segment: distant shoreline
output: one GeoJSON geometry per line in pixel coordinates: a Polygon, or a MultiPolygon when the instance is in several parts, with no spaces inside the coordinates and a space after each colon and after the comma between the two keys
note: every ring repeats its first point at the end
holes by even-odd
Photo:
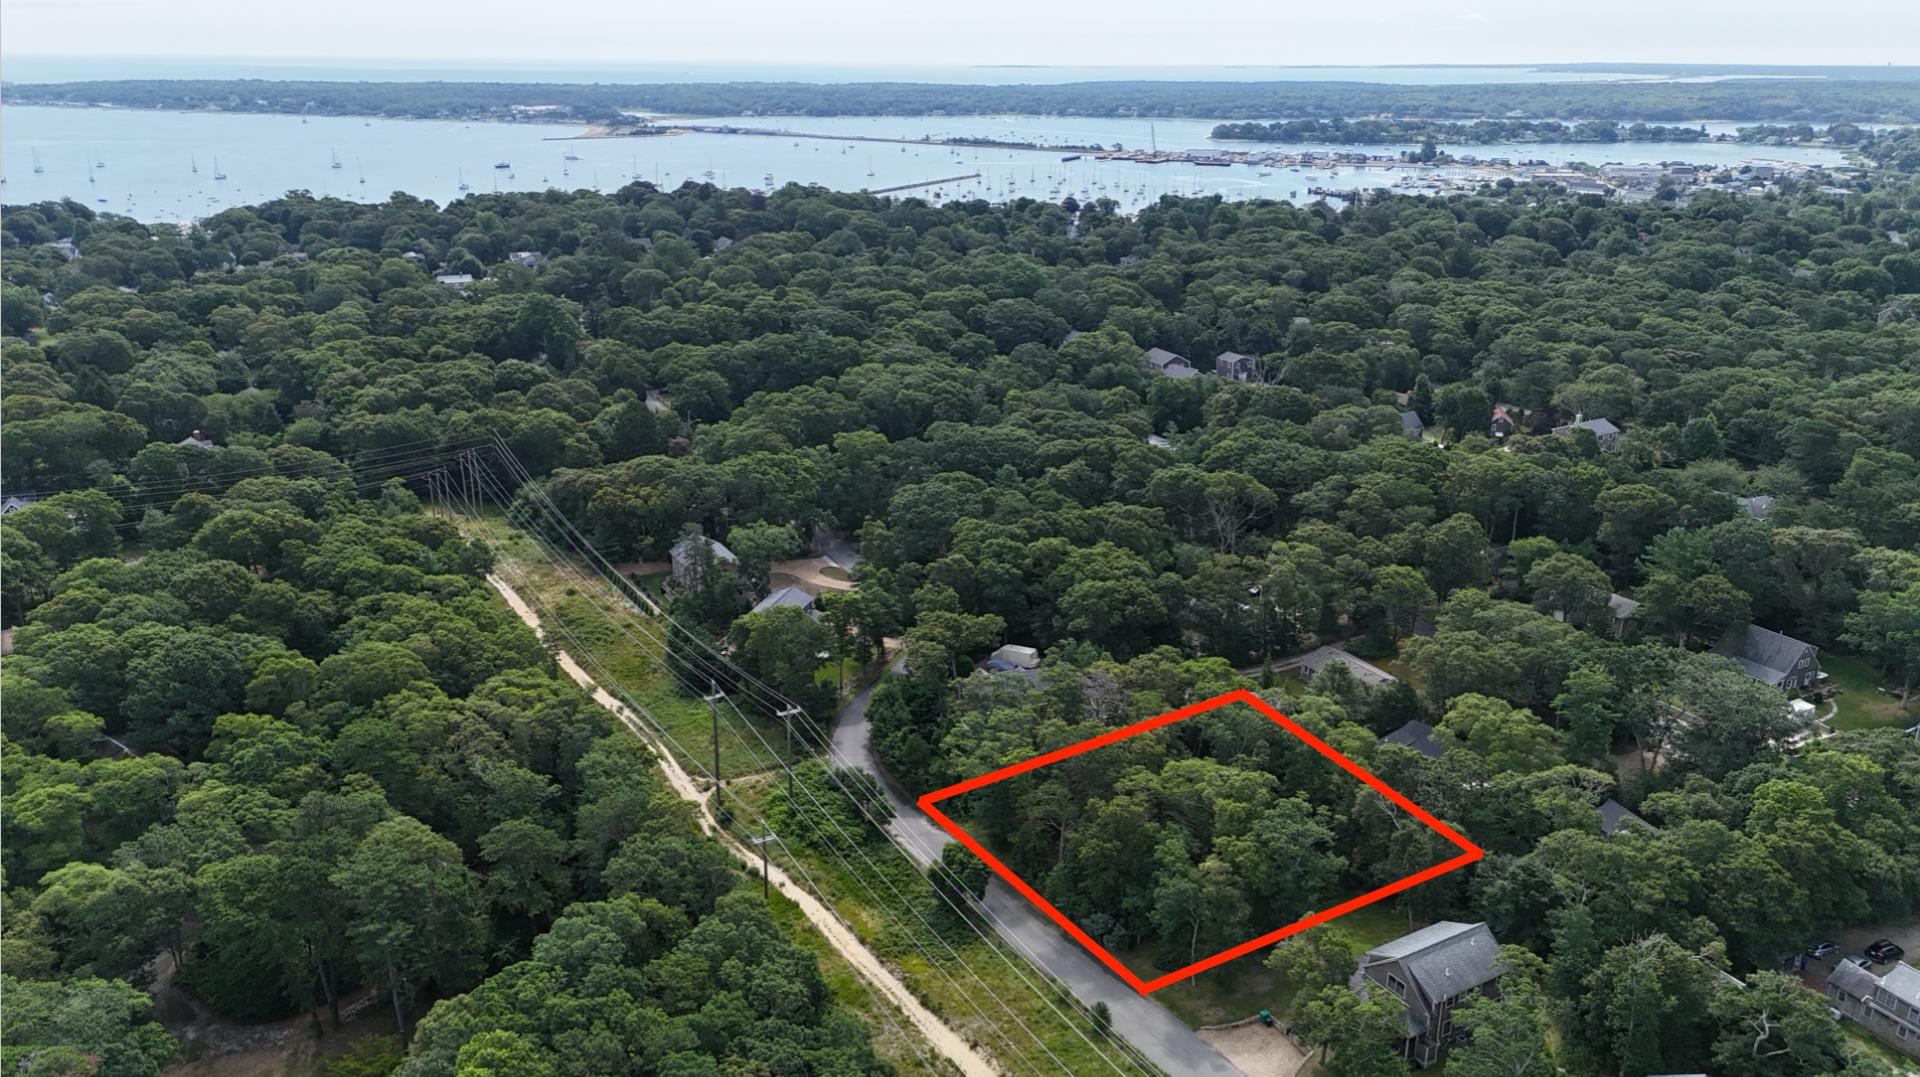
{"type": "Polygon", "coordinates": [[[16,83],[8,86],[8,103],[254,113],[541,123],[619,123],[624,114],[761,117],[1022,115],[1063,117],[1249,121],[1386,117],[1438,122],[1528,118],[1668,124],[1708,115],[1752,124],[1920,123],[1920,77],[1873,79],[1711,71],[1695,68],[1688,75],[1646,70],[1647,78],[1599,81],[1438,83],[1428,84],[1327,80],[1116,80],[977,84],[900,81],[660,83],[235,79],[122,79],[53,83],[16,83]]]}

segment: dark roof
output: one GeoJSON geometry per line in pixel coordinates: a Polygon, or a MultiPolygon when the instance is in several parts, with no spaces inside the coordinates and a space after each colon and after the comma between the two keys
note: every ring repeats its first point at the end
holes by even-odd
{"type": "Polygon", "coordinates": [[[1601,817],[1601,829],[1608,835],[1616,834],[1629,823],[1652,829],[1652,825],[1612,798],[1608,798],[1598,806],[1601,817]]]}
{"type": "Polygon", "coordinates": [[[1734,659],[1751,677],[1776,686],[1782,684],[1793,665],[1810,651],[1818,652],[1814,646],[1777,632],[1751,624],[1732,628],[1711,648],[1712,652],[1734,659]]]}
{"type": "Polygon", "coordinates": [[[1400,413],[1401,424],[1403,432],[1423,431],[1425,427],[1417,412],[1413,410],[1407,410],[1400,413]]]}
{"type": "Polygon", "coordinates": [[[1184,357],[1164,349],[1155,347],[1147,350],[1144,356],[1146,362],[1150,365],[1163,370],[1173,363],[1187,364],[1189,362],[1184,357]]]}
{"type": "Polygon", "coordinates": [[[1432,739],[1433,726],[1423,721],[1410,720],[1399,728],[1379,738],[1380,743],[1394,744],[1413,749],[1430,758],[1439,758],[1443,752],[1442,747],[1432,739]]]}
{"type": "Polygon", "coordinates": [[[1829,987],[1836,987],[1858,998],[1870,998],[1875,987],[1881,985],[1881,978],[1876,976],[1872,972],[1844,959],[1837,963],[1828,980],[1829,987]]]}
{"type": "Polygon", "coordinates": [[[1362,956],[1361,967],[1392,961],[1398,961],[1430,1004],[1473,990],[1499,977],[1499,945],[1484,923],[1470,924],[1442,921],[1381,945],[1362,956]]]}

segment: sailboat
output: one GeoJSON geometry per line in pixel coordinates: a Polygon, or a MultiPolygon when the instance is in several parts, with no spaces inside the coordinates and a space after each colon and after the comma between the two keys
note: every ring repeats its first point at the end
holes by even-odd
{"type": "Polygon", "coordinates": [[[88,180],[90,184],[94,184],[96,181],[91,163],[88,164],[88,180]]]}
{"type": "Polygon", "coordinates": [[[338,170],[343,168],[343,164],[337,155],[337,151],[330,148],[331,156],[330,169],[338,170]]]}
{"type": "Polygon", "coordinates": [[[563,160],[571,162],[580,160],[580,158],[570,150],[563,155],[563,160]]]}
{"type": "Polygon", "coordinates": [[[356,158],[356,169],[358,173],[358,183],[362,185],[366,183],[363,166],[359,158],[356,158]]]}
{"type": "Polygon", "coordinates": [[[870,177],[874,176],[875,174],[873,167],[873,160],[871,156],[869,158],[869,166],[866,175],[870,177]]]}
{"type": "Polygon", "coordinates": [[[502,159],[494,165],[494,169],[506,170],[511,168],[510,161],[502,159]]]}
{"type": "Polygon", "coordinates": [[[223,181],[227,179],[226,175],[219,166],[217,154],[214,154],[214,179],[217,181],[223,181]]]}
{"type": "Polygon", "coordinates": [[[32,152],[33,165],[31,170],[35,173],[44,173],[44,167],[39,161],[36,148],[32,152]]]}
{"type": "Polygon", "coordinates": [[[192,154],[190,154],[190,168],[192,173],[197,174],[197,158],[192,154]]]}
{"type": "Polygon", "coordinates": [[[103,158],[101,158],[96,155],[95,167],[99,169],[104,169],[107,167],[103,158]]]}
{"type": "Polygon", "coordinates": [[[462,191],[466,191],[470,189],[468,184],[464,180],[464,176],[463,169],[457,169],[458,181],[458,190],[462,191]]]}

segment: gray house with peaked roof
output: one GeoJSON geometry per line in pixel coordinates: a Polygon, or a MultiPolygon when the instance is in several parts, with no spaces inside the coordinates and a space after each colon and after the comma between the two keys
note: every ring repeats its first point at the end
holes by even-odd
{"type": "Polygon", "coordinates": [[[1407,1015],[1406,1034],[1400,1046],[1401,1055],[1422,1068],[1437,1063],[1457,1037],[1451,1013],[1457,1005],[1475,994],[1497,995],[1500,971],[1498,944],[1484,923],[1468,924],[1444,920],[1381,945],[1363,954],[1348,985],[1365,998],[1376,988],[1387,991],[1403,1003],[1407,1015]]]}
{"type": "Polygon", "coordinates": [[[1397,678],[1386,671],[1338,647],[1329,645],[1320,647],[1298,658],[1296,668],[1302,680],[1309,680],[1330,662],[1337,662],[1348,666],[1357,680],[1370,687],[1377,687],[1394,682],[1397,678]]]}
{"type": "Polygon", "coordinates": [[[670,549],[671,579],[680,587],[697,587],[703,578],[703,563],[731,570],[738,566],[738,557],[724,544],[703,534],[694,533],[684,536],[670,549]],[[698,550],[704,544],[710,552],[710,558],[703,561],[698,550]]]}
{"type": "Polygon", "coordinates": [[[1257,358],[1233,351],[1223,351],[1215,359],[1214,374],[1237,381],[1257,380],[1259,372],[1259,362],[1257,358]]]}
{"type": "Polygon", "coordinates": [[[1749,624],[1732,628],[1711,648],[1711,652],[1731,658],[1750,676],[1767,684],[1789,690],[1805,689],[1815,684],[1822,675],[1819,668],[1817,647],[1777,632],[1749,624]]]}
{"type": "Polygon", "coordinates": [[[1433,728],[1429,723],[1415,719],[1407,722],[1395,730],[1379,738],[1379,743],[1393,744],[1412,749],[1430,758],[1440,758],[1443,753],[1443,747],[1432,738],[1433,728]]]}
{"type": "Polygon", "coordinates": [[[1612,798],[1608,798],[1598,806],[1601,817],[1601,828],[1603,833],[1610,836],[1617,834],[1630,827],[1634,826],[1653,829],[1653,825],[1612,798]]]}
{"type": "Polygon", "coordinates": [[[1403,435],[1412,440],[1420,440],[1424,437],[1425,426],[1417,411],[1413,410],[1404,410],[1400,412],[1401,431],[1403,435]]]}
{"type": "Polygon", "coordinates": [[[1891,1047],[1920,1061],[1920,969],[1899,961],[1886,974],[1878,976],[1848,961],[1841,961],[1829,978],[1826,990],[1830,1006],[1835,1012],[1858,1023],[1891,1047]]]}
{"type": "Polygon", "coordinates": [[[817,621],[821,615],[814,596],[796,587],[788,585],[773,591],[755,605],[750,612],[761,613],[772,609],[789,607],[800,609],[811,618],[817,621]]]}
{"type": "Polygon", "coordinates": [[[1575,423],[1554,427],[1551,432],[1555,435],[1567,435],[1577,429],[1585,429],[1594,433],[1601,451],[1611,453],[1620,451],[1623,435],[1622,429],[1606,418],[1586,419],[1582,416],[1576,416],[1575,423]]]}
{"type": "Polygon", "coordinates": [[[1147,350],[1143,356],[1143,361],[1150,371],[1175,379],[1183,379],[1195,376],[1198,372],[1189,360],[1178,354],[1156,347],[1147,350]]]}

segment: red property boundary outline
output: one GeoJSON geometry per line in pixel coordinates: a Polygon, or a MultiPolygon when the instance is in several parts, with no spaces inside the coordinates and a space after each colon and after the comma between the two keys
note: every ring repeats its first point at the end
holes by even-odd
{"type": "Polygon", "coordinates": [[[946,787],[918,798],[918,807],[1130,986],[1145,995],[1482,859],[1485,851],[1246,689],[1229,692],[946,787]],[[1236,702],[1247,704],[1461,849],[1461,854],[1214,955],[1148,981],[1143,979],[1075,924],[936,806],[939,802],[1072,757],[1236,702]]]}

